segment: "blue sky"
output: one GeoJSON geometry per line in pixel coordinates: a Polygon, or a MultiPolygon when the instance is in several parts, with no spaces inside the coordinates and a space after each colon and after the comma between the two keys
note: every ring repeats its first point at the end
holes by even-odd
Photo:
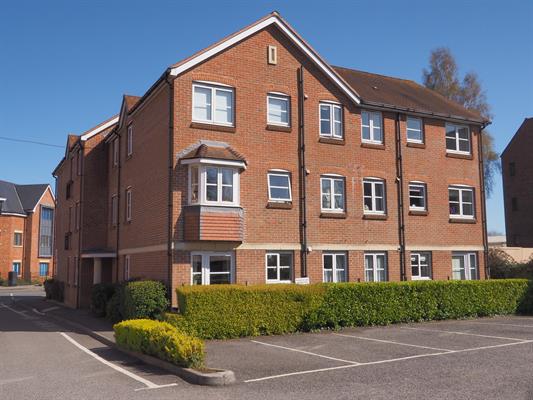
{"type": "MultiPolygon", "coordinates": [[[[453,51],[462,73],[472,70],[478,73],[493,109],[494,119],[490,130],[496,138],[496,151],[502,151],[524,118],[533,116],[533,34],[530,27],[533,1],[391,1],[223,1],[32,1],[2,2],[0,21],[0,135],[64,145],[67,133],[80,133],[119,111],[122,93],[142,95],[168,66],[274,10],[278,10],[301,35],[331,64],[421,81],[422,69],[427,66],[429,53],[434,47],[447,46],[453,51]]],[[[22,183],[53,182],[51,173],[65,149],[17,143],[0,140],[0,179],[22,183]]],[[[489,230],[504,231],[503,203],[500,177],[488,205],[489,230]]]]}

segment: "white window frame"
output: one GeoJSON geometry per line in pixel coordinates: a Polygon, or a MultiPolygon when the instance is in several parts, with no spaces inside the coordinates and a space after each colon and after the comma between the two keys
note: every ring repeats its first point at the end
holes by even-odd
{"type": "Polygon", "coordinates": [[[319,101],[319,133],[320,137],[331,138],[340,140],[344,138],[344,134],[343,109],[342,105],[338,103],[327,101],[319,101]],[[329,107],[329,119],[330,133],[322,132],[322,125],[321,108],[324,107],[329,107]],[[340,112],[340,120],[338,121],[335,120],[335,111],[337,108],[340,112]],[[335,131],[335,125],[336,121],[340,123],[340,133],[335,131]]]}
{"type": "Polygon", "coordinates": [[[13,247],[23,247],[23,239],[24,241],[23,235],[23,231],[18,230],[14,230],[13,235],[13,247]],[[20,244],[16,244],[16,240],[15,239],[18,233],[19,236],[20,234],[20,244]]]}
{"type": "Polygon", "coordinates": [[[12,260],[11,271],[15,271],[14,266],[16,264],[18,264],[19,268],[18,267],[17,277],[22,276],[22,261],[20,260],[12,260]]]}
{"type": "Polygon", "coordinates": [[[113,161],[113,166],[118,166],[119,162],[119,142],[118,138],[115,138],[112,142],[113,161]]]}
{"type": "Polygon", "coordinates": [[[406,138],[407,142],[420,144],[424,143],[424,130],[423,119],[418,117],[411,116],[407,116],[406,119],[406,138]],[[420,130],[411,128],[409,128],[409,120],[416,120],[420,122],[420,130]],[[409,133],[410,131],[419,133],[420,135],[420,139],[415,139],[409,138],[409,133]]]}
{"type": "Polygon", "coordinates": [[[347,252],[325,252],[322,254],[323,278],[323,282],[327,282],[325,275],[326,270],[325,267],[325,257],[332,257],[332,282],[336,283],[341,282],[348,282],[348,264],[347,260],[348,260],[347,252]],[[337,256],[344,256],[344,268],[338,268],[337,263],[337,256]],[[344,281],[338,281],[337,274],[338,270],[344,271],[344,281]]]}
{"type": "Polygon", "coordinates": [[[190,269],[191,267],[190,281],[191,285],[194,285],[194,279],[193,264],[194,256],[201,256],[202,263],[201,272],[201,285],[210,285],[210,276],[217,274],[219,275],[227,273],[211,273],[209,261],[210,261],[210,257],[215,256],[230,257],[230,284],[235,283],[235,258],[233,252],[191,252],[190,269]]]}
{"type": "Polygon", "coordinates": [[[371,111],[361,110],[361,140],[363,143],[378,144],[384,144],[384,133],[383,120],[382,113],[378,111],[371,111]],[[370,135],[370,139],[365,139],[363,136],[363,128],[368,126],[370,135]],[[375,130],[379,129],[381,133],[381,140],[375,140],[375,130]],[[363,119],[363,114],[368,114],[369,124],[364,126],[363,119]],[[376,115],[379,119],[379,127],[378,129],[374,123],[376,115]]]}
{"type": "Polygon", "coordinates": [[[333,213],[344,213],[346,208],[346,184],[344,176],[333,174],[326,174],[320,176],[320,204],[322,212],[333,213]],[[334,192],[335,185],[335,181],[341,181],[343,186],[342,197],[342,208],[335,208],[335,197],[340,195],[334,192]],[[323,188],[322,181],[329,181],[330,191],[330,208],[325,208],[323,205],[323,188]]]}
{"type": "Polygon", "coordinates": [[[472,151],[472,139],[470,129],[467,125],[463,125],[450,123],[445,123],[445,142],[446,152],[448,153],[463,154],[470,155],[472,151]],[[454,127],[455,149],[447,149],[447,140],[448,136],[447,133],[449,127],[454,127]],[[467,140],[459,138],[459,128],[466,128],[468,133],[468,138],[467,140]],[[469,146],[469,151],[464,151],[460,150],[459,141],[467,141],[469,146]]]}
{"type": "Polygon", "coordinates": [[[192,89],[192,105],[191,109],[193,122],[205,123],[210,124],[226,126],[234,126],[236,114],[235,109],[235,92],[234,88],[223,84],[213,83],[193,82],[192,89]],[[200,88],[209,89],[211,92],[211,119],[202,119],[196,118],[194,114],[195,104],[194,100],[195,88],[200,88]],[[217,121],[215,120],[216,110],[216,91],[231,93],[231,122],[217,121]]]}
{"type": "Polygon", "coordinates": [[[479,267],[477,253],[475,252],[465,252],[452,252],[452,280],[479,280],[479,267]],[[454,269],[453,258],[459,258],[463,258],[464,272],[464,279],[454,277],[454,274],[461,274],[461,269],[454,269]],[[476,277],[472,277],[472,270],[475,270],[476,277]],[[474,261],[474,265],[472,267],[472,260],[474,261]]]}
{"type": "Polygon", "coordinates": [[[235,167],[223,165],[214,165],[208,164],[204,165],[196,164],[192,164],[189,168],[189,182],[188,187],[189,191],[188,198],[190,205],[201,204],[199,205],[222,206],[229,206],[238,207],[240,203],[240,178],[239,169],[235,167]],[[232,171],[233,177],[233,201],[222,201],[222,176],[221,169],[227,169],[232,171]],[[208,201],[206,196],[207,188],[207,181],[206,172],[208,168],[218,168],[217,177],[217,197],[218,201],[208,201]],[[192,197],[192,176],[194,168],[197,168],[198,174],[198,200],[193,202],[192,197]]]}
{"type": "Polygon", "coordinates": [[[292,202],[291,178],[291,174],[287,171],[283,170],[270,170],[267,174],[267,181],[268,189],[269,201],[274,202],[292,202]],[[276,198],[272,196],[271,189],[276,188],[282,189],[286,189],[286,187],[272,185],[270,181],[270,176],[279,176],[286,177],[288,181],[288,189],[289,195],[288,199],[280,198],[276,198]]]}
{"type": "Polygon", "coordinates": [[[267,125],[273,125],[287,127],[291,127],[291,105],[290,96],[283,93],[271,92],[267,94],[267,125]],[[270,99],[276,99],[284,101],[287,103],[287,123],[283,122],[273,121],[270,120],[270,99]]]}
{"type": "Polygon", "coordinates": [[[408,183],[409,210],[418,211],[427,211],[427,185],[423,182],[416,181],[412,181],[408,183]],[[411,187],[423,188],[422,189],[423,193],[423,197],[415,196],[414,197],[423,199],[423,207],[413,206],[411,203],[411,187]]]}
{"type": "Polygon", "coordinates": [[[384,179],[371,177],[363,178],[362,185],[363,183],[363,210],[364,214],[371,215],[386,215],[387,211],[387,200],[386,183],[384,179]],[[379,196],[376,196],[376,185],[381,184],[383,187],[383,210],[376,210],[376,200],[379,196]],[[365,210],[365,198],[369,196],[365,196],[365,183],[371,184],[371,193],[370,197],[372,202],[372,210],[365,210]]]}
{"type": "Polygon", "coordinates": [[[132,188],[130,187],[126,189],[126,203],[125,201],[126,209],[126,213],[125,211],[126,217],[126,221],[131,223],[132,219],[132,188]]]}
{"type": "Polygon", "coordinates": [[[131,256],[128,254],[124,256],[124,280],[126,281],[130,279],[130,274],[131,260],[131,256]]]}
{"type": "Polygon", "coordinates": [[[287,251],[267,251],[265,255],[265,278],[267,284],[274,283],[292,283],[294,276],[294,256],[293,252],[287,251]],[[280,269],[288,267],[284,265],[280,265],[280,254],[290,255],[291,259],[291,265],[289,266],[290,270],[290,280],[280,280],[280,269]],[[277,260],[277,264],[276,268],[277,274],[277,279],[268,279],[268,256],[276,256],[277,260]]]}
{"type": "MultiPolygon", "coordinates": [[[[475,192],[474,187],[463,185],[449,185],[448,188],[448,198],[451,190],[457,190],[459,193],[459,200],[458,204],[459,208],[459,214],[452,214],[450,209],[449,215],[451,219],[474,219],[476,214],[475,197],[475,192]],[[467,192],[469,191],[472,195],[472,215],[464,214],[463,208],[465,203],[462,198],[463,192],[467,192]]],[[[448,202],[450,207],[450,199],[448,202]]]]}
{"type": "Polygon", "coordinates": [[[411,278],[413,280],[431,280],[432,268],[432,258],[431,252],[423,251],[414,251],[410,253],[411,278]],[[416,265],[418,269],[418,275],[412,275],[413,261],[414,256],[417,260],[416,265]],[[427,266],[428,270],[429,276],[421,276],[422,266],[427,266]],[[427,256],[427,264],[422,264],[421,259],[422,254],[427,256]]]}
{"type": "Polygon", "coordinates": [[[133,125],[131,124],[129,124],[127,128],[127,155],[128,157],[132,155],[133,151],[133,125]]]}
{"type": "Polygon", "coordinates": [[[388,258],[386,252],[364,252],[364,264],[365,282],[384,282],[388,281],[388,258]],[[376,263],[377,258],[383,256],[384,260],[384,272],[385,278],[383,281],[379,280],[375,280],[378,275],[377,262],[376,263]],[[372,266],[373,276],[373,280],[369,281],[367,278],[367,273],[370,269],[366,267],[366,258],[370,256],[373,260],[372,266]]]}

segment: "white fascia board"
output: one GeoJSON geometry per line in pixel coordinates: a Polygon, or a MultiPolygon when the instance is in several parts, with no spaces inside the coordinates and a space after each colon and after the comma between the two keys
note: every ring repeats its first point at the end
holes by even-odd
{"type": "Polygon", "coordinates": [[[216,46],[202,53],[188,61],[170,70],[170,75],[176,76],[188,70],[196,65],[221,52],[238,42],[252,35],[266,27],[272,24],[277,25],[293,43],[311,59],[345,94],[357,104],[360,104],[360,100],[351,88],[333,71],[331,67],[324,62],[303,42],[276,16],[272,16],[242,32],[222,42],[216,46]]]}
{"type": "MultiPolygon", "coordinates": [[[[32,213],[34,213],[42,200],[47,191],[49,190],[55,205],[55,196],[52,190],[50,185],[49,184],[45,190],[44,190],[34,208],[32,211],[32,213]]],[[[45,207],[47,207],[46,204],[45,207]]]]}
{"type": "Polygon", "coordinates": [[[100,126],[81,136],[81,141],[85,141],[89,139],[104,130],[117,123],[119,119],[119,117],[117,116],[104,124],[100,126]]]}
{"type": "Polygon", "coordinates": [[[181,164],[185,165],[194,164],[201,164],[216,165],[227,166],[238,167],[246,169],[246,164],[241,161],[223,160],[219,159],[201,158],[196,158],[190,159],[181,160],[181,164]]]}

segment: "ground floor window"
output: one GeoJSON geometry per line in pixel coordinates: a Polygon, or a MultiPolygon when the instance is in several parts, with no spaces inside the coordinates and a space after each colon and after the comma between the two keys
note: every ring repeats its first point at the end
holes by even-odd
{"type": "Polygon", "coordinates": [[[16,272],[16,275],[19,276],[21,275],[21,262],[19,261],[14,261],[12,264],[12,271],[16,272]]]}
{"type": "Polygon", "coordinates": [[[473,252],[452,252],[452,278],[455,280],[475,280],[479,279],[477,259],[477,254],[473,252]]]}
{"type": "Polygon", "coordinates": [[[343,282],[347,281],[347,270],[346,253],[323,253],[323,282],[343,282]]]}
{"type": "Polygon", "coordinates": [[[48,276],[49,272],[49,263],[47,262],[40,262],[39,265],[39,275],[40,277],[44,277],[48,276]]]}
{"type": "Polygon", "coordinates": [[[225,284],[229,284],[233,282],[233,253],[227,253],[202,252],[204,253],[192,253],[191,258],[192,263],[191,284],[196,285],[225,284]]]}
{"type": "Polygon", "coordinates": [[[411,252],[411,266],[412,280],[418,280],[431,279],[431,253],[427,252],[411,252]]]}
{"type": "Polygon", "coordinates": [[[365,253],[364,257],[365,277],[365,281],[370,282],[376,282],[387,281],[387,260],[386,253],[373,253],[365,253]]]}
{"type": "Polygon", "coordinates": [[[288,283],[292,282],[292,276],[293,260],[292,253],[286,252],[268,252],[266,255],[266,272],[267,276],[266,283],[288,283]]]}

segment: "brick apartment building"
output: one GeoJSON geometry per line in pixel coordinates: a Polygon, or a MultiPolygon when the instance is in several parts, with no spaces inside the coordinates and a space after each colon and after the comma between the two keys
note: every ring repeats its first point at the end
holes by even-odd
{"type": "Polygon", "coordinates": [[[0,278],[7,280],[9,271],[16,271],[19,279],[29,280],[43,280],[52,275],[53,269],[52,251],[53,227],[55,200],[49,184],[20,185],[0,180],[0,278]]]}
{"type": "Polygon", "coordinates": [[[533,212],[531,206],[533,202],[533,118],[526,118],[513,137],[501,155],[505,213],[507,245],[517,247],[533,247],[533,212]]]}
{"type": "Polygon", "coordinates": [[[486,242],[480,132],[488,122],[476,114],[411,81],[330,66],[276,13],[271,14],[167,69],[142,97],[124,96],[119,114],[79,136],[69,136],[66,154],[54,172],[57,182],[57,277],[66,283],[66,304],[85,308],[92,282],[123,280],[138,277],[162,280],[169,284],[175,305],[174,288],[180,285],[227,283],[251,284],[284,282],[371,281],[425,279],[484,279],[486,242]]]}

